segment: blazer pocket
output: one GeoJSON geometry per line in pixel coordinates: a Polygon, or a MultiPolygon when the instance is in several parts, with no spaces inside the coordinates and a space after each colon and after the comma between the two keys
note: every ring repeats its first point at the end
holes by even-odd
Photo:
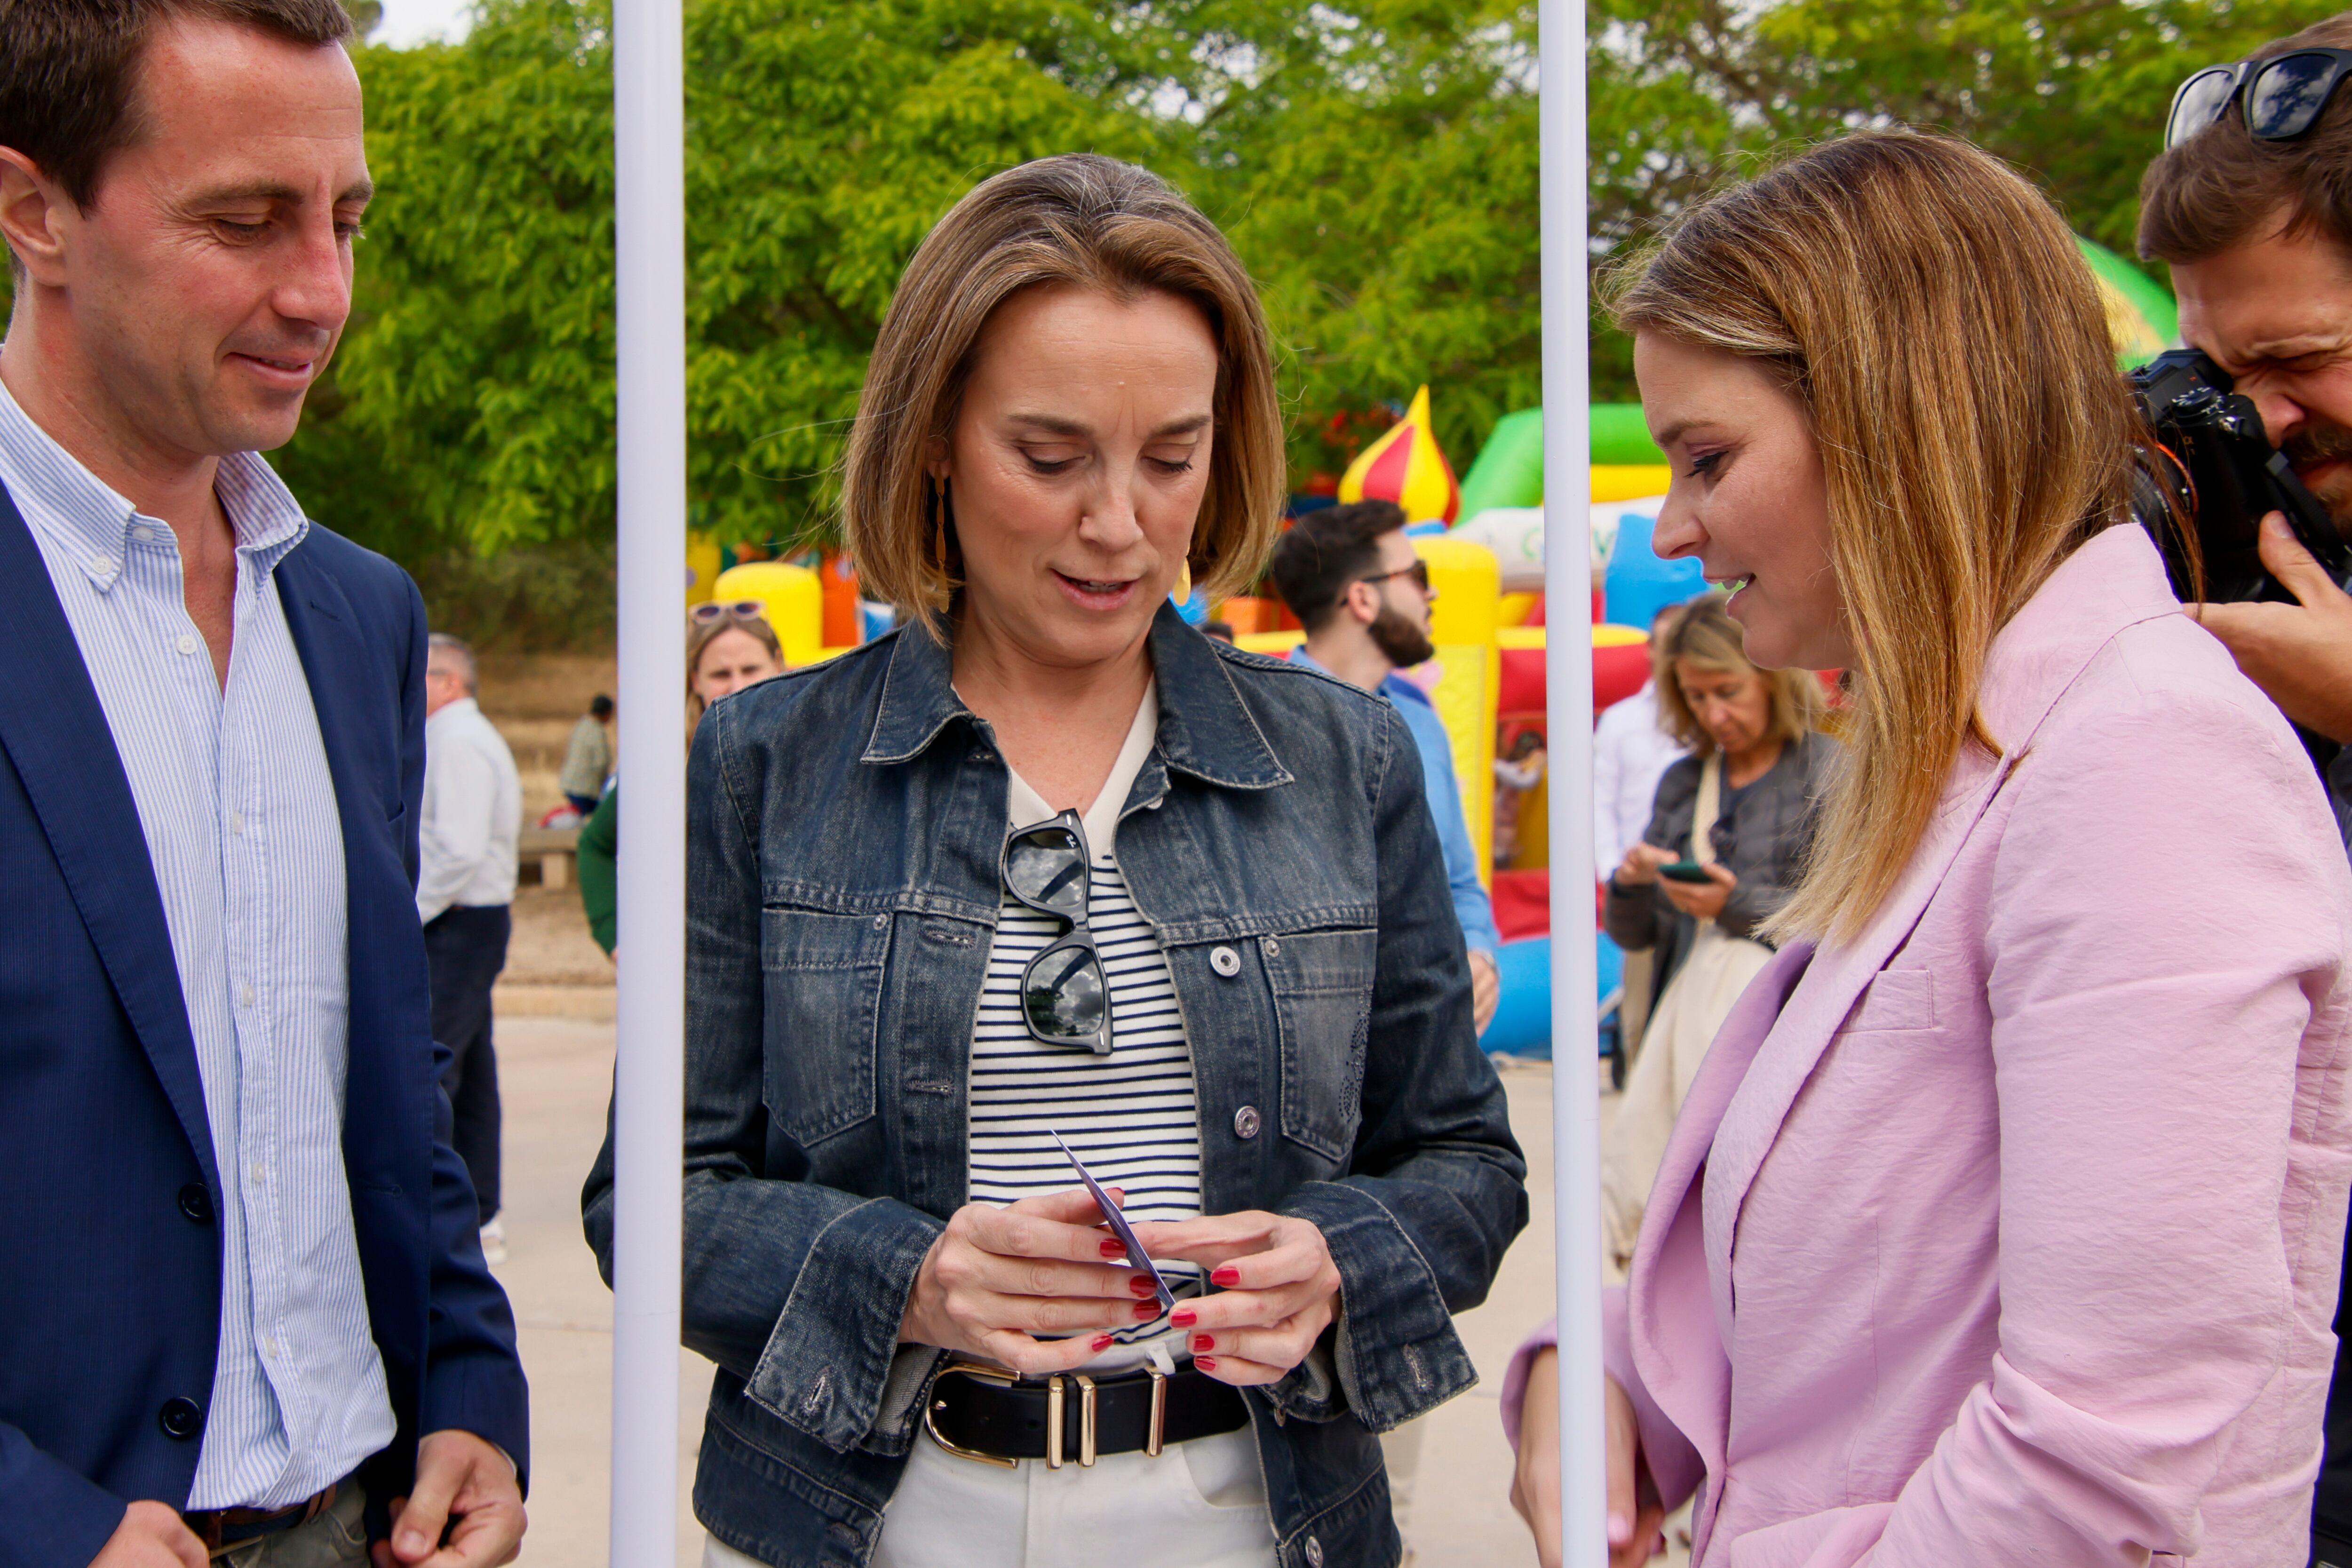
{"type": "Polygon", "coordinates": [[[887,914],[841,915],[767,907],[761,913],[761,944],[764,997],[762,1099],[773,1125],[804,1149],[874,1116],[877,1015],[891,922],[887,914]]]}
{"type": "Polygon", "coordinates": [[[1934,973],[1925,968],[1885,969],[1874,978],[1850,1014],[1843,1034],[1871,1032],[1928,1029],[1936,1026],[1937,1016],[1934,973]]]}
{"type": "Polygon", "coordinates": [[[1347,1158],[1360,1120],[1361,1084],[1376,956],[1376,932],[1361,930],[1265,937],[1259,944],[1271,986],[1280,1037],[1281,1123],[1285,1136],[1335,1161],[1347,1158]]]}

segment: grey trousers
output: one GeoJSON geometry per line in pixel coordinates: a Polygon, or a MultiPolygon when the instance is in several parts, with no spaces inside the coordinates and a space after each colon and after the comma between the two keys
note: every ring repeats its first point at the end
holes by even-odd
{"type": "Polygon", "coordinates": [[[228,1568],[343,1568],[368,1563],[362,1520],[364,1495],[357,1483],[346,1482],[339,1489],[334,1503],[316,1518],[293,1529],[226,1548],[212,1560],[228,1568]]]}

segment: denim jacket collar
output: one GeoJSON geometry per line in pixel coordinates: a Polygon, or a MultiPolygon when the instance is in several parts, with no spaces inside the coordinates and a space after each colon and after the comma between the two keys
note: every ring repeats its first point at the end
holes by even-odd
{"type": "MultiPolygon", "coordinates": [[[[1150,651],[1159,688],[1160,718],[1156,751],[1167,768],[1225,787],[1253,791],[1295,783],[1243,700],[1221,661],[1234,657],[1186,625],[1171,605],[1162,605],[1150,631],[1150,651]]],[[[904,763],[922,754],[957,718],[979,723],[952,688],[950,648],[911,626],[898,631],[872,734],[860,760],[876,764],[904,763]]],[[[1139,793],[1152,785],[1157,769],[1149,764],[1137,787],[1139,793]]]]}

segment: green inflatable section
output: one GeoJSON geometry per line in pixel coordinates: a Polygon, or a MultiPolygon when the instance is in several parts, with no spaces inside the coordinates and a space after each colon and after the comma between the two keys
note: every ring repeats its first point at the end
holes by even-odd
{"type": "Polygon", "coordinates": [[[2173,298],[2160,286],[2120,255],[2079,236],[2075,241],[2097,280],[2111,337],[2118,345],[2118,363],[2126,367],[2141,364],[2179,341],[2178,307],[2173,298]]]}
{"type": "MultiPolygon", "coordinates": [[[[1528,409],[1503,416],[1462,482],[1461,519],[1467,520],[1492,507],[1536,507],[1543,501],[1542,410],[1528,409]]],[[[1651,440],[1639,404],[1596,404],[1591,405],[1591,461],[1596,465],[1658,465],[1667,460],[1651,440]]]]}

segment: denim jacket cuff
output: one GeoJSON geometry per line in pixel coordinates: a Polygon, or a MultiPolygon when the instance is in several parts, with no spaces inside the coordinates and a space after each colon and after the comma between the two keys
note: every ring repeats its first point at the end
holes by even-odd
{"type": "Polygon", "coordinates": [[[875,1198],[841,1213],[825,1225],[810,1248],[748,1384],[749,1395],[787,1423],[837,1452],[847,1452],[875,1429],[897,1352],[903,1310],[927,1251],[944,1228],[943,1223],[907,1204],[875,1198]]]}
{"type": "MultiPolygon", "coordinates": [[[[1335,1360],[1339,1387],[1348,1408],[1374,1434],[1392,1429],[1473,1386],[1476,1376],[1441,1293],[1437,1278],[1411,1236],[1369,1187],[1356,1183],[1315,1182],[1298,1188],[1278,1212],[1317,1224],[1342,1279],[1335,1360]]],[[[1297,1413],[1310,1419],[1328,1418],[1303,1404],[1297,1413]]],[[[1301,1379],[1297,1389],[1285,1391],[1305,1395],[1312,1380],[1301,1379]]]]}

